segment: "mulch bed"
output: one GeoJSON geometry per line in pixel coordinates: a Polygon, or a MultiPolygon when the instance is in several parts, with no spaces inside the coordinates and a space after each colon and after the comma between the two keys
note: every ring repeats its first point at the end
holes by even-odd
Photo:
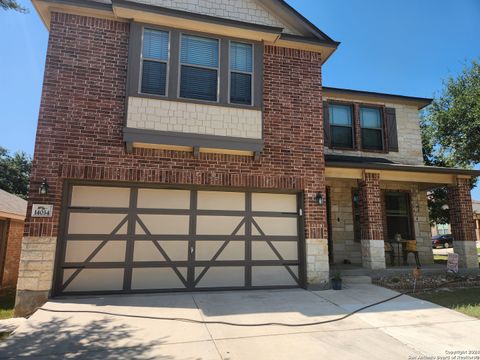
{"type": "MultiPolygon", "coordinates": [[[[480,275],[469,275],[459,278],[453,275],[437,274],[422,275],[424,276],[417,280],[416,287],[417,290],[440,288],[465,288],[480,287],[480,275]]],[[[414,279],[412,275],[397,275],[399,276],[381,277],[372,280],[372,283],[384,287],[394,290],[413,290],[414,286],[414,279]]]]}

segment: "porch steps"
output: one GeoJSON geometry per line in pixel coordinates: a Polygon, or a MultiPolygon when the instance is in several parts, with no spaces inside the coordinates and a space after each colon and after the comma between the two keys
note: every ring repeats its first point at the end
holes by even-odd
{"type": "Polygon", "coordinates": [[[360,276],[342,276],[342,282],[345,284],[371,284],[372,282],[372,280],[370,276],[362,275],[358,275],[360,276]]]}

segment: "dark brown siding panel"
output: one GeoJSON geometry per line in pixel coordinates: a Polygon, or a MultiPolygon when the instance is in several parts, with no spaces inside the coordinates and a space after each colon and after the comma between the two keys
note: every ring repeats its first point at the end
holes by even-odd
{"type": "Polygon", "coordinates": [[[385,109],[386,117],[386,122],[388,141],[388,150],[391,152],[397,152],[399,151],[398,144],[398,137],[397,128],[396,115],[395,108],[387,108],[385,109]]]}
{"type": "Polygon", "coordinates": [[[330,147],[330,130],[329,121],[330,123],[329,117],[329,113],[328,102],[324,101],[323,104],[323,112],[324,132],[324,146],[330,147]]]}

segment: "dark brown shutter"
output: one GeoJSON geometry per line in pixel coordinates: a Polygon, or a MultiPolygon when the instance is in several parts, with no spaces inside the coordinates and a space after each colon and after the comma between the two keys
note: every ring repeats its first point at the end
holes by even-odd
{"type": "Polygon", "coordinates": [[[330,147],[330,130],[329,111],[328,104],[325,100],[323,103],[323,115],[324,135],[324,146],[330,147]]]}
{"type": "Polygon", "coordinates": [[[393,152],[397,152],[399,151],[398,146],[398,137],[397,128],[396,115],[395,108],[387,108],[385,109],[386,113],[386,124],[388,140],[388,151],[393,152]]]}

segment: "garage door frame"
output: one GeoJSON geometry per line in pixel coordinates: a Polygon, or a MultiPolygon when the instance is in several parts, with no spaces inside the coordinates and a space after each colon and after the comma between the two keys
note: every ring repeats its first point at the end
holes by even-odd
{"type": "MultiPolygon", "coordinates": [[[[52,296],[69,295],[91,295],[145,293],[204,291],[212,291],[262,289],[276,289],[300,287],[306,288],[306,248],[304,232],[303,199],[303,192],[296,190],[280,189],[263,189],[236,187],[185,185],[172,185],[130,182],[93,181],[65,180],[63,190],[59,229],[54,268],[53,287],[52,296]],[[292,286],[255,286],[202,288],[168,289],[121,290],[103,291],[78,291],[65,293],[62,289],[62,273],[66,248],[67,224],[69,211],[68,206],[71,202],[72,190],[73,186],[90,186],[125,187],[138,190],[150,188],[155,189],[190,190],[192,195],[194,191],[219,191],[252,193],[293,194],[297,195],[298,253],[298,261],[283,261],[287,264],[298,266],[298,285],[292,286]]],[[[238,260],[239,266],[257,264],[261,262],[265,265],[278,265],[278,260],[238,260]]],[[[212,215],[225,213],[221,210],[199,210],[195,212],[208,213],[212,215]]],[[[133,250],[133,240],[127,239],[127,254],[133,250]]],[[[197,235],[182,236],[189,239],[189,245],[197,235]]],[[[124,269],[131,272],[133,268],[132,264],[127,264],[124,269]]],[[[187,281],[189,285],[193,278],[189,269],[187,281]]],[[[188,269],[192,268],[190,256],[187,264],[188,269]]],[[[160,213],[162,209],[152,209],[152,213],[160,213]]],[[[127,217],[133,216],[131,207],[127,217]]],[[[248,213],[247,209],[238,212],[243,214],[248,213]]],[[[74,212],[83,212],[78,208],[74,208],[74,212]]],[[[198,266],[201,262],[196,259],[194,263],[198,266]]],[[[106,208],[102,210],[110,212],[112,208],[106,208]]],[[[131,275],[124,277],[131,280],[131,275]]],[[[252,244],[252,240],[244,242],[252,244]]],[[[112,268],[111,264],[104,268],[112,268]]],[[[94,210],[102,211],[101,207],[94,210]]],[[[231,259],[228,263],[233,266],[231,259]]],[[[132,189],[131,196],[135,193],[132,189]]],[[[147,262],[144,267],[149,267],[147,262]]],[[[254,211],[250,216],[254,216],[254,211]]]]}

